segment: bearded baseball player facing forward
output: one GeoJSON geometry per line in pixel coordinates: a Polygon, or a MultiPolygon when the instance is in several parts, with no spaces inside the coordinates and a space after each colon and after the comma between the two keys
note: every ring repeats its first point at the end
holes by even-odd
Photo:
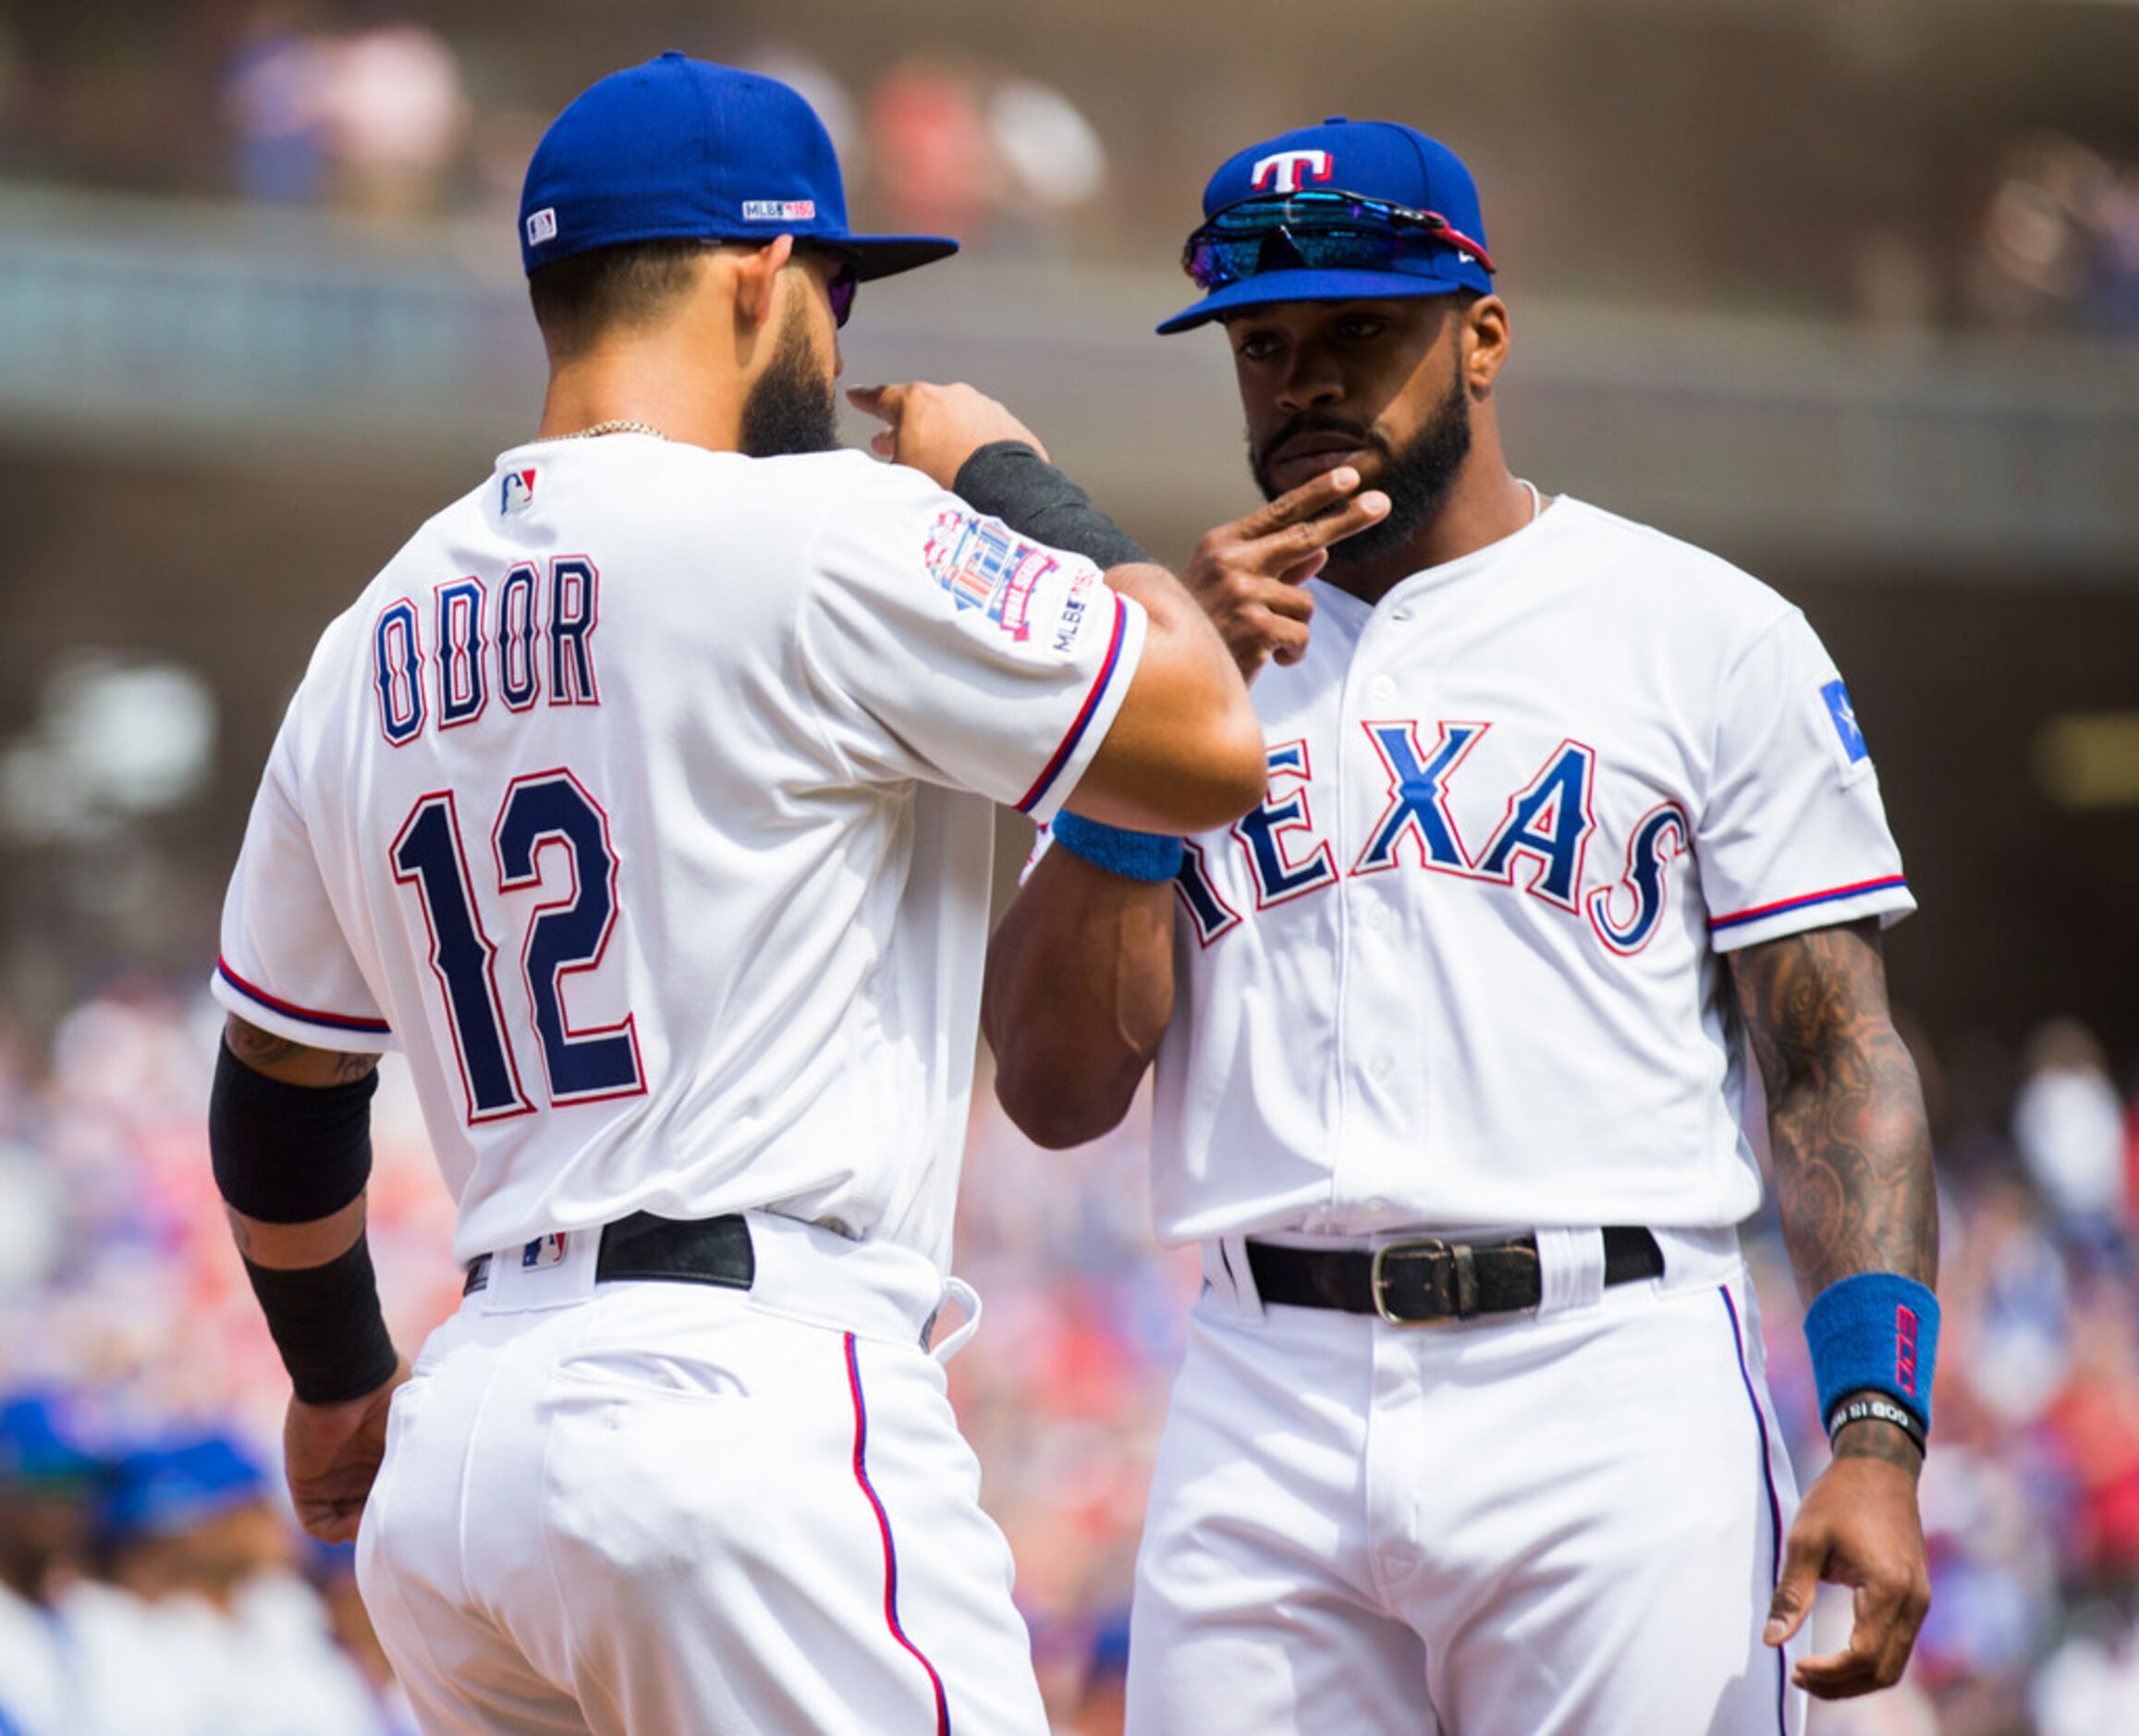
{"type": "Polygon", "coordinates": [[[671,55],[597,82],[544,135],[525,183],[521,244],[552,371],[538,434],[421,529],[324,635],[271,754],[227,899],[215,990],[231,1014],[214,1085],[210,1143],[248,1272],[292,1376],[287,1469],[299,1516],[322,1538],[357,1538],[363,1596],[425,1732],[1043,1731],[1045,1725],[1004,1541],[976,1503],[978,1471],[952,1417],[928,1328],[944,1296],[988,915],[994,802],[1142,827],[1219,825],[1253,803],[1263,781],[1258,730],[1234,662],[1196,604],[1042,459],[1023,425],[970,389],[904,386],[864,394],[899,465],[834,449],[837,337],[861,282],[944,257],[949,240],[850,234],[831,141],[802,99],[775,81],[671,55]],[[362,1228],[375,1056],[402,1049],[457,1209],[465,1299],[408,1370],[383,1326],[362,1228]],[[987,506],[1048,523],[1050,540],[1013,533],[987,506]]]}
{"type": "Polygon", "coordinates": [[[1203,298],[1159,330],[1218,325],[1230,347],[1264,508],[1204,538],[1186,575],[1253,684],[1267,756],[1265,801],[1240,822],[1180,838],[1062,816],[994,941],[984,1015],[1008,1112],[1043,1144],[1071,1145],[1115,1124],[1155,1064],[1155,1199],[1162,1239],[1201,1246],[1205,1279],[1159,1453],[1136,1583],[1128,1693],[1132,1733],[1660,1732],[1799,1730],[1804,1697],[1860,1694],[1898,1679],[1928,1601],[1915,1487],[1928,1427],[1937,1324],[1934,1180],[1917,1076],[1889,1020],[1878,934],[1913,907],[1847,689],[1800,612],[1712,555],[1510,473],[1494,389],[1512,346],[1472,176],[1451,152],[1404,125],[1335,120],[1251,146],[1216,171],[1183,260],[1203,298]],[[1759,1205],[1762,1180],[1741,1122],[1745,1038],[1764,1077],[1774,1176],[1834,1456],[1800,1504],[1767,1396],[1757,1316],[1734,1229],[1759,1205]],[[1841,1651],[1803,1657],[1803,1626],[1821,1578],[1853,1588],[1853,1626],[1841,1651]]]}

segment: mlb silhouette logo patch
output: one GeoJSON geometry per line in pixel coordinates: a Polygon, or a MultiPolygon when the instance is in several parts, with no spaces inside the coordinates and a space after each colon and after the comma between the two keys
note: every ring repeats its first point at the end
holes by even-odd
{"type": "Polygon", "coordinates": [[[529,245],[533,246],[555,238],[557,233],[557,218],[554,208],[546,207],[530,214],[526,220],[526,233],[529,245]]]}
{"type": "Polygon", "coordinates": [[[1868,745],[1858,723],[1844,682],[1838,679],[1824,686],[1820,691],[1849,763],[1852,765],[1869,758],[1868,745]]]}
{"type": "Polygon", "coordinates": [[[525,1244],[522,1251],[521,1265],[523,1270],[542,1269],[556,1265],[563,1260],[568,1243],[568,1232],[552,1232],[525,1244]]]}
{"type": "Polygon", "coordinates": [[[502,477],[498,510],[503,515],[523,510],[532,503],[537,473],[532,467],[506,472],[502,477]]]}

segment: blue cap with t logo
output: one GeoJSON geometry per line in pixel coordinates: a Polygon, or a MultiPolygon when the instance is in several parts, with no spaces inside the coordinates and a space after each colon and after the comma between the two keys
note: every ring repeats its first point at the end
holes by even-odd
{"type": "Polygon", "coordinates": [[[1163,334],[1185,330],[1237,309],[1273,303],[1438,295],[1464,289],[1490,292],[1493,274],[1474,182],[1462,161],[1445,146],[1404,124],[1335,118],[1252,146],[1228,160],[1211,179],[1203,200],[1205,221],[1191,237],[1181,256],[1185,271],[1206,292],[1203,300],[1156,328],[1163,334]]]}

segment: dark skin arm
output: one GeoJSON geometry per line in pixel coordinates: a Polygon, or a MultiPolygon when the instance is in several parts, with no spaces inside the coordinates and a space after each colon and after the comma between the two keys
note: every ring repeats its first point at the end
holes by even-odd
{"type": "MultiPolygon", "coordinates": [[[[1929,1139],[1916,1070],[1891,1022],[1876,921],[1788,936],[1730,955],[1736,996],[1767,1093],[1775,1186],[1784,1238],[1801,1293],[1807,1302],[1840,1278],[1865,1272],[1893,1272],[1931,1287],[1937,1265],[1937,1204],[1929,1139]]],[[[1793,1679],[1816,1698],[1848,1698],[1899,1681],[1929,1604],[1928,1571],[1915,1498],[1922,1460],[1905,1435],[1889,1424],[1870,1420],[1848,1424],[1835,1439],[1833,1461],[1807,1492],[1790,1534],[1765,1638],[1779,1645],[1803,1624],[1819,1579],[1853,1587],[1854,1622],[1846,1650],[1799,1663],[1793,1679]]]]}
{"type": "MultiPolygon", "coordinates": [[[[982,1028],[997,1060],[996,1094],[1015,1124],[1037,1143],[1056,1150],[1090,1141],[1119,1123],[1171,1018],[1174,996],[1172,945],[1176,900],[1172,884],[1129,881],[1056,849],[1044,857],[1014,900],[991,941],[982,1010],[982,1028]]],[[[1341,467],[1204,536],[1180,578],[1250,680],[1269,661],[1290,665],[1305,652],[1314,600],[1300,587],[1324,567],[1328,546],[1385,516],[1389,502],[1379,491],[1361,491],[1358,471],[1341,467]]],[[[1082,788],[1069,805],[1082,813],[1082,788]]]]}
{"type": "Polygon", "coordinates": [[[981,1027],[996,1058],[996,1089],[999,1100],[1019,1129],[1042,1147],[1063,1149],[1096,1138],[1119,1123],[1171,1018],[1174,997],[1172,938],[1176,901],[1172,882],[1143,883],[1117,876],[1055,848],[1034,868],[991,939],[984,987],[981,1027]]]}
{"type": "MultiPolygon", "coordinates": [[[[309,1534],[329,1543],[352,1541],[384,1451],[385,1424],[392,1394],[409,1375],[404,1362],[392,1378],[373,1392],[342,1403],[313,1406],[291,1398],[285,1424],[286,1473],[299,1519],[309,1534]]],[[[263,1267],[290,1271],[327,1264],[353,1246],[365,1225],[366,1197],[361,1193],[351,1204],[324,1217],[296,1224],[270,1223],[225,1207],[234,1241],[243,1257],[263,1267]]],[[[255,1071],[295,1086],[317,1089],[353,1082],[376,1069],[377,1056],[315,1049],[281,1038],[233,1015],[226,1020],[224,1041],[233,1057],[255,1071]]]]}

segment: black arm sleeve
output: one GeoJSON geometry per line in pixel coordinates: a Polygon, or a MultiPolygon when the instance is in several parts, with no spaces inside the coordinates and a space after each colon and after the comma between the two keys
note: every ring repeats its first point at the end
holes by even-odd
{"type": "Polygon", "coordinates": [[[345,1084],[317,1088],[293,1085],[263,1075],[240,1061],[224,1045],[219,1049],[209,1109],[209,1140],[215,1180],[225,1202],[245,1216],[274,1224],[303,1223],[332,1216],[362,1192],[371,1168],[370,1105],[377,1087],[376,1072],[345,1084]]]}
{"type": "Polygon", "coordinates": [[[1132,563],[1150,563],[1151,556],[1094,506],[1079,486],[1026,443],[1006,440],[984,445],[969,457],[955,477],[953,492],[979,509],[999,518],[1014,529],[1049,545],[1086,556],[1104,568],[1132,563]]]}

